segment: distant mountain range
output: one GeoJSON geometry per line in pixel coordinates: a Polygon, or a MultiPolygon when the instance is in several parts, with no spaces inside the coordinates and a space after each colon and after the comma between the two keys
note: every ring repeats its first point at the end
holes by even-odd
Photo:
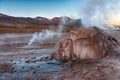
{"type": "MultiPolygon", "coordinates": [[[[80,26],[82,25],[81,20],[82,19],[73,19],[69,17],[66,16],[62,17],[55,17],[51,19],[45,18],[46,17],[41,17],[39,16],[34,18],[28,17],[17,17],[11,16],[4,14],[0,13],[0,33],[15,33],[13,32],[17,33],[21,33],[26,32],[24,33],[29,32],[36,32],[36,31],[38,32],[43,30],[44,29],[49,29],[51,28],[55,30],[56,28],[57,30],[58,25],[65,25],[63,26],[67,29],[65,30],[68,31],[75,28],[80,26]]],[[[120,28],[120,26],[113,25],[117,28],[120,28]]]]}
{"type": "Polygon", "coordinates": [[[72,25],[79,25],[80,23],[80,19],[75,20],[77,19],[72,19],[68,17],[54,17],[53,19],[49,19],[42,17],[37,17],[33,18],[29,17],[16,17],[7,15],[0,13],[0,26],[17,26],[15,27],[19,26],[17,27],[22,26],[27,26],[31,24],[34,25],[58,25],[63,23],[59,23],[64,21],[62,21],[64,18],[65,25],[69,25],[67,26],[72,25]]]}
{"type": "Polygon", "coordinates": [[[64,16],[66,17],[55,17],[51,19],[46,18],[42,17],[37,17],[33,18],[29,17],[17,17],[11,16],[4,14],[0,13],[0,33],[6,32],[10,33],[8,32],[30,32],[41,31],[43,29],[49,29],[49,26],[53,26],[57,27],[59,25],[63,25],[67,27],[72,27],[81,25],[81,20],[79,19],[74,19],[64,16]]]}
{"type": "Polygon", "coordinates": [[[40,31],[44,29],[50,29],[50,26],[55,26],[53,27],[54,29],[58,27],[58,25],[68,26],[67,27],[67,29],[70,29],[72,27],[77,27],[81,25],[81,20],[79,19],[74,19],[64,16],[66,17],[55,17],[51,19],[46,18],[42,17],[37,17],[33,18],[29,17],[17,17],[11,16],[4,14],[0,13],[0,33],[13,33],[13,32],[17,33],[26,32],[24,33],[29,32],[33,32],[40,31]]]}

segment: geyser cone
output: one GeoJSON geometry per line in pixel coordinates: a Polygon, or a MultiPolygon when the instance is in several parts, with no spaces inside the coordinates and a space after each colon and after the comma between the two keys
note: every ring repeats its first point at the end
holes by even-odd
{"type": "Polygon", "coordinates": [[[96,27],[92,27],[90,28],[80,28],[79,30],[70,32],[62,42],[58,45],[56,53],[54,54],[54,58],[56,59],[65,61],[77,59],[84,59],[82,60],[91,59],[96,59],[101,58],[107,55],[108,52],[115,49],[119,44],[116,39],[107,33],[100,29],[96,27]]]}

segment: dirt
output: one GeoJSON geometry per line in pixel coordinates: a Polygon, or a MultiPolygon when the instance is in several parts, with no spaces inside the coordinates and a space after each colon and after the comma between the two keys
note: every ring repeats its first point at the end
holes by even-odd
{"type": "MultiPolygon", "coordinates": [[[[115,54],[116,52],[112,52],[113,54],[101,59],[90,61],[75,61],[63,62],[56,60],[53,59],[53,60],[42,61],[41,58],[47,57],[55,52],[54,50],[55,46],[61,39],[57,38],[57,39],[55,38],[51,40],[45,41],[44,43],[38,42],[33,43],[33,44],[28,46],[29,39],[32,37],[32,34],[24,34],[20,33],[22,34],[1,34],[0,37],[0,80],[120,80],[120,58],[119,54],[115,54]]],[[[120,31],[107,31],[111,34],[118,39],[119,43],[120,41],[120,31]]],[[[119,48],[117,51],[118,52],[120,52],[119,48]]]]}

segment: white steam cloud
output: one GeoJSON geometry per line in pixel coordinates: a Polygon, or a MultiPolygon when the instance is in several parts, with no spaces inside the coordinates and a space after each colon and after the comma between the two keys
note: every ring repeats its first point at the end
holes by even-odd
{"type": "Polygon", "coordinates": [[[57,35],[57,33],[53,31],[49,30],[44,30],[41,32],[36,32],[34,33],[32,38],[30,40],[28,44],[29,45],[30,45],[34,42],[36,41],[39,42],[43,42],[44,40],[51,39],[56,35],[57,35]]]}
{"type": "Polygon", "coordinates": [[[85,3],[84,7],[82,7],[80,15],[82,20],[83,25],[87,27],[91,26],[95,26],[102,27],[104,26],[106,21],[113,15],[115,15],[119,13],[120,13],[119,9],[120,11],[120,0],[87,0],[86,5],[85,3]]]}
{"type": "MultiPolygon", "coordinates": [[[[64,24],[65,26],[67,19],[66,21],[67,18],[66,17],[62,17],[59,25],[58,24],[58,28],[57,31],[49,30],[44,30],[41,32],[35,32],[32,37],[29,41],[28,45],[30,45],[34,42],[44,42],[46,40],[51,39],[56,36],[61,37],[64,27],[64,24]]],[[[51,25],[51,27],[52,27],[52,26],[51,25]]]]}

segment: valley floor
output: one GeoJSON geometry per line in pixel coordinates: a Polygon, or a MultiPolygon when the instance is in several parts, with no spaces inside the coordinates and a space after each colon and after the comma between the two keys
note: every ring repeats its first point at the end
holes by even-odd
{"type": "MultiPolygon", "coordinates": [[[[28,43],[31,38],[33,34],[31,33],[20,33],[18,34],[13,33],[9,34],[0,34],[0,80],[99,80],[120,80],[120,57],[118,54],[117,56],[115,55],[108,56],[102,59],[89,62],[85,61],[77,62],[71,62],[65,63],[55,60],[44,61],[40,61],[41,58],[45,56],[49,56],[49,55],[54,53],[55,46],[58,44],[61,39],[59,38],[54,38],[50,40],[45,41],[44,43],[42,42],[36,42],[31,45],[28,45],[28,43]]],[[[117,31],[107,31],[112,35],[116,37],[119,41],[120,43],[120,32],[119,30],[117,31]]],[[[117,51],[120,52],[120,50],[117,51]]]]}

